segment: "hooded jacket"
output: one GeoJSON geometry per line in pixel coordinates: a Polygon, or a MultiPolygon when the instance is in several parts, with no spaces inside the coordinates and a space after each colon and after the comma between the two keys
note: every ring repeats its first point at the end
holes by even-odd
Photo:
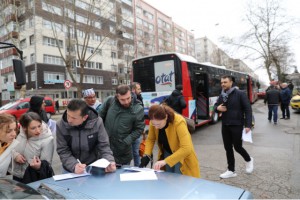
{"type": "Polygon", "coordinates": [[[32,160],[34,156],[38,156],[41,160],[45,160],[49,163],[51,164],[52,162],[54,150],[54,139],[50,130],[46,123],[42,122],[42,132],[39,136],[27,138],[27,136],[22,127],[21,126],[20,132],[16,139],[19,143],[15,148],[15,150],[13,154],[13,160],[12,164],[9,169],[9,172],[15,176],[22,179],[24,175],[25,171],[29,164],[28,163],[32,160]],[[27,162],[24,164],[20,164],[15,161],[16,157],[21,154],[26,158],[27,162]]]}
{"type": "Polygon", "coordinates": [[[29,108],[28,112],[34,112],[38,114],[45,123],[48,123],[49,120],[47,116],[46,111],[41,108],[44,100],[44,97],[40,96],[32,96],[29,103],[30,104],[30,108],[29,108]]]}
{"type": "Polygon", "coordinates": [[[109,146],[109,140],[102,119],[99,117],[97,112],[93,108],[89,107],[87,120],[83,124],[79,126],[70,126],[67,120],[67,111],[65,111],[61,120],[57,122],[56,138],[57,146],[57,152],[59,156],[62,163],[64,169],[70,172],[74,172],[76,163],[78,163],[77,158],[83,163],[88,165],[97,160],[101,158],[104,158],[111,162],[114,162],[113,154],[109,146]]]}
{"type": "Polygon", "coordinates": [[[131,104],[129,108],[125,108],[121,105],[117,99],[113,97],[109,97],[103,104],[100,109],[99,114],[101,118],[105,119],[105,127],[109,136],[110,144],[116,160],[116,164],[125,164],[129,163],[132,159],[132,144],[136,139],[140,137],[144,130],[145,125],[144,122],[144,110],[142,106],[140,101],[134,99],[137,97],[132,96],[131,104]]]}
{"type": "Polygon", "coordinates": [[[172,92],[172,93],[167,99],[166,101],[167,105],[174,109],[176,112],[182,114],[182,111],[185,107],[186,109],[186,103],[183,96],[182,95],[181,91],[176,89],[172,92]]]}

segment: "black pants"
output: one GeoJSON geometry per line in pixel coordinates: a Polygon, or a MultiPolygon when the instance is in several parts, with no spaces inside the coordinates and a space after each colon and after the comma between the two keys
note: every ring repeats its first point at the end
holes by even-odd
{"type": "Polygon", "coordinates": [[[222,125],[222,136],[225,150],[226,150],[227,161],[228,165],[228,170],[235,172],[235,160],[234,155],[233,148],[234,146],[235,151],[239,153],[244,159],[247,162],[251,160],[250,156],[249,155],[246,150],[242,147],[242,136],[243,126],[236,126],[226,125],[222,125]]]}
{"type": "Polygon", "coordinates": [[[281,103],[281,107],[282,115],[283,118],[290,118],[290,115],[289,104],[283,103],[281,103]]]}

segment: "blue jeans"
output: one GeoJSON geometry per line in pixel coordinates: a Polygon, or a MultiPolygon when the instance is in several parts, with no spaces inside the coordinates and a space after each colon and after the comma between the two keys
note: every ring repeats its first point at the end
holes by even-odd
{"type": "Polygon", "coordinates": [[[139,149],[142,138],[142,136],[141,136],[135,140],[132,144],[132,149],[134,164],[134,166],[138,167],[140,164],[140,160],[139,149]]]}
{"type": "Polygon", "coordinates": [[[277,112],[278,114],[278,105],[268,105],[268,111],[269,109],[268,114],[268,120],[271,121],[272,119],[272,112],[273,114],[273,119],[274,123],[277,123],[278,116],[277,112]]]}

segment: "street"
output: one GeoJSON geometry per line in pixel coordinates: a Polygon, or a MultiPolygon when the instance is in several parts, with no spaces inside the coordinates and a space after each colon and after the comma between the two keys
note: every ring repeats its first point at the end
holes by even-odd
{"type": "MultiPolygon", "coordinates": [[[[200,163],[201,175],[203,179],[214,181],[246,189],[252,193],[255,199],[284,199],[289,198],[296,199],[300,199],[300,113],[296,113],[291,110],[291,120],[279,120],[277,125],[268,122],[267,117],[267,106],[264,105],[262,100],[258,100],[252,107],[255,118],[255,127],[253,130],[253,143],[244,143],[245,148],[254,159],[254,172],[251,174],[245,174],[245,162],[239,154],[235,153],[237,177],[229,179],[220,179],[219,175],[225,171],[227,166],[226,161],[226,156],[221,135],[221,121],[214,125],[207,125],[198,128],[192,136],[193,141],[197,154],[200,163]]],[[[53,160],[53,167],[56,174],[60,174],[61,170],[61,164],[56,153],[53,160]]],[[[51,119],[58,120],[62,115],[53,115],[51,119]]],[[[279,108],[278,115],[280,119],[281,112],[279,108]]]]}

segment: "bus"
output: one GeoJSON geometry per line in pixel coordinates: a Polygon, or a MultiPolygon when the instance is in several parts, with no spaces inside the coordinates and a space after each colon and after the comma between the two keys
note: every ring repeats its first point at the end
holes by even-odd
{"type": "Polygon", "coordinates": [[[141,84],[145,115],[145,119],[148,120],[148,110],[151,105],[161,103],[164,99],[170,95],[175,88],[175,86],[180,84],[184,87],[182,91],[184,98],[187,103],[187,107],[183,111],[183,115],[194,120],[196,125],[199,126],[210,122],[212,123],[216,123],[220,116],[214,112],[213,107],[217,99],[221,92],[220,78],[224,75],[232,75],[234,78],[234,83],[238,88],[246,93],[251,103],[253,103],[257,100],[258,82],[248,74],[231,70],[225,69],[225,67],[203,64],[198,63],[196,59],[187,55],[176,53],[164,53],[136,59],[132,60],[132,81],[137,82],[141,84]]]}

